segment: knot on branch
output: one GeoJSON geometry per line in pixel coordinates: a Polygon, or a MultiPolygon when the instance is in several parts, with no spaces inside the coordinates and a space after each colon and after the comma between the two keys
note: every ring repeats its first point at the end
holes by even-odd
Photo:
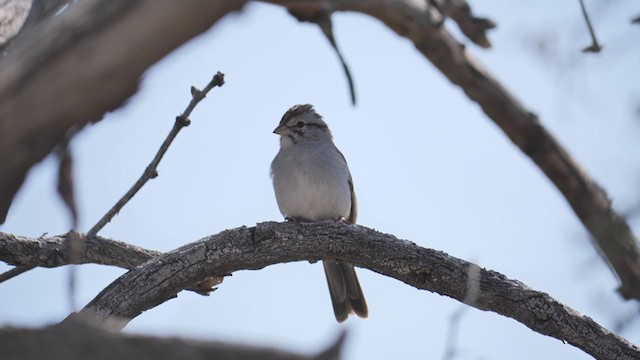
{"type": "MultiPolygon", "coordinates": [[[[186,127],[190,125],[191,124],[191,120],[185,117],[181,116],[176,116],[176,125],[182,127],[186,127]]],[[[192,87],[192,90],[196,88],[192,87]]],[[[200,91],[196,89],[196,91],[197,91],[199,92],[200,91]]],[[[193,91],[192,92],[193,94],[193,91]]]]}

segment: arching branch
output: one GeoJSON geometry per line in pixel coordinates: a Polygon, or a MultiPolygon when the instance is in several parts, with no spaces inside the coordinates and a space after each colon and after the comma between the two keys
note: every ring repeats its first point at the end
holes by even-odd
{"type": "Polygon", "coordinates": [[[488,117],[498,125],[514,144],[538,166],[560,191],[590,234],[620,281],[619,293],[626,299],[640,300],[640,249],[637,239],[624,218],[613,207],[604,189],[584,171],[568,152],[543,125],[535,114],[531,112],[495,78],[467,53],[465,46],[441,25],[442,14],[425,2],[406,0],[387,1],[383,0],[358,1],[352,0],[297,1],[283,0],[267,0],[287,7],[291,11],[312,12],[316,9],[326,11],[352,11],[364,13],[380,20],[399,35],[410,39],[417,49],[453,83],[461,88],[470,99],[477,103],[488,117]]]}
{"type": "MultiPolygon", "coordinates": [[[[128,272],[102,291],[82,312],[103,321],[116,322],[116,326],[123,327],[131,320],[145,311],[165,302],[190,285],[214,276],[221,276],[243,269],[259,269],[273,264],[294,261],[317,261],[323,259],[340,259],[399,280],[417,288],[434,292],[462,301],[467,301],[469,267],[475,265],[439,251],[423,248],[412,243],[362,226],[338,224],[332,222],[299,224],[267,222],[253,227],[243,227],[221,232],[157,257],[128,272]]],[[[598,358],[634,359],[640,357],[640,349],[608,331],[589,318],[580,314],[544,293],[533,290],[521,283],[496,272],[480,269],[478,276],[480,292],[470,305],[479,309],[494,312],[515,319],[535,331],[567,342],[598,358]]]]}

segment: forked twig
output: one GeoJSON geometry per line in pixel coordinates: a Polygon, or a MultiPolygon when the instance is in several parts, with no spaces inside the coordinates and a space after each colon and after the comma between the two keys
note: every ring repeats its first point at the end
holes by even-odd
{"type": "Polygon", "coordinates": [[[173,127],[167,137],[164,141],[153,159],[146,168],[141,176],[134,184],[102,218],[88,231],[87,236],[95,236],[124,206],[144,185],[150,179],[157,177],[157,166],[173,141],[181,129],[190,125],[190,121],[188,117],[198,103],[205,98],[208,92],[214,87],[224,85],[224,74],[217,72],[209,83],[202,91],[192,86],[191,91],[192,99],[182,114],[177,116],[173,127]]]}
{"type": "Polygon", "coordinates": [[[17,266],[12,269],[0,274],[0,283],[10,279],[23,273],[35,268],[35,266],[17,266]]]}
{"type": "Polygon", "coordinates": [[[592,40],[592,44],[589,46],[583,49],[583,52],[590,52],[599,53],[602,47],[597,40],[595,33],[584,3],[584,0],[579,0],[581,7],[584,19],[587,24],[592,40]]]}

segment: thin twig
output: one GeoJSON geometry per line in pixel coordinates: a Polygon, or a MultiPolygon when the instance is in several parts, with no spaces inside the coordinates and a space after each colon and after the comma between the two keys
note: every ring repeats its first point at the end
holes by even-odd
{"type": "Polygon", "coordinates": [[[0,275],[0,283],[1,283],[21,274],[35,268],[35,266],[17,266],[12,269],[1,274],[0,275]]]}
{"type": "Polygon", "coordinates": [[[214,87],[224,85],[224,74],[217,72],[209,83],[202,91],[192,86],[191,91],[192,98],[189,104],[181,115],[177,116],[173,127],[151,162],[144,171],[142,175],[123,197],[88,231],[87,236],[95,236],[124,206],[144,185],[150,179],[157,177],[157,167],[159,163],[174,139],[182,128],[190,125],[190,121],[188,117],[198,103],[205,98],[208,92],[214,87]]]}
{"type": "Polygon", "coordinates": [[[589,46],[583,49],[583,52],[590,52],[599,53],[602,47],[597,40],[595,33],[584,3],[584,0],[579,0],[581,7],[584,19],[587,24],[592,40],[592,44],[589,46]]]}
{"type": "Polygon", "coordinates": [[[325,36],[336,53],[341,64],[348,83],[350,94],[350,98],[353,106],[356,106],[356,97],[354,81],[349,68],[342,53],[338,47],[333,31],[333,27],[331,17],[331,12],[325,9],[308,14],[290,9],[288,9],[289,13],[301,22],[309,22],[318,25],[325,36]]]}

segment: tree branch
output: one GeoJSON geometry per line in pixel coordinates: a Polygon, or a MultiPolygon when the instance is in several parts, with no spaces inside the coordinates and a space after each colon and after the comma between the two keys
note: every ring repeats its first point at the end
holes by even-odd
{"type": "MultiPolygon", "coordinates": [[[[98,236],[84,236],[80,234],[71,232],[60,236],[33,238],[26,237],[0,232],[0,261],[17,267],[0,275],[0,283],[36,267],[43,267],[50,268],[63,266],[71,264],[95,264],[115,266],[130,270],[155,257],[162,255],[159,251],[149,250],[122,242],[98,236]],[[74,238],[79,236],[83,238],[83,251],[79,254],[72,255],[70,248],[74,238]]],[[[211,277],[192,284],[188,289],[202,295],[207,295],[213,291],[215,287],[223,281],[223,276],[211,277]]]]}
{"type": "Polygon", "coordinates": [[[594,32],[593,26],[587,11],[583,0],[579,0],[581,8],[582,14],[586,23],[592,40],[592,44],[582,50],[584,52],[592,52],[597,53],[601,51],[602,47],[599,43],[596,37],[595,30],[594,32]]]}
{"type": "Polygon", "coordinates": [[[401,36],[410,39],[418,50],[429,60],[454,84],[460,87],[470,99],[476,102],[482,109],[526,155],[531,158],[561,192],[585,227],[595,239],[601,253],[605,256],[621,283],[618,291],[626,299],[640,300],[640,251],[637,240],[624,218],[613,209],[606,193],[578,164],[547,129],[540,123],[539,119],[522,104],[475,60],[468,56],[464,46],[439,24],[426,2],[403,0],[390,1],[380,0],[363,1],[347,0],[304,1],[300,3],[289,0],[268,0],[292,10],[310,12],[317,8],[326,11],[355,11],[364,13],[380,20],[401,36]]]}
{"type": "Polygon", "coordinates": [[[116,109],[136,91],[140,77],[147,68],[183,43],[212,26],[218,19],[230,12],[241,8],[246,1],[240,0],[217,1],[199,0],[184,0],[178,6],[171,0],[86,0],[75,4],[58,16],[48,18],[37,25],[15,44],[0,64],[0,175],[0,225],[4,221],[14,195],[22,183],[29,168],[42,159],[62,140],[69,129],[75,126],[79,128],[88,123],[100,119],[105,112],[116,109]],[[59,96],[63,88],[65,96],[59,96]]]}
{"type": "MultiPolygon", "coordinates": [[[[73,0],[0,0],[1,1],[13,3],[13,5],[20,4],[24,6],[28,4],[30,7],[29,11],[25,18],[23,23],[21,23],[19,28],[14,28],[13,34],[7,38],[4,39],[0,36],[0,59],[7,54],[11,46],[22,39],[30,30],[43,20],[53,16],[65,6],[69,4],[73,0]]],[[[12,16],[12,21],[19,21],[21,15],[14,13],[12,16]]]]}
{"type": "Polygon", "coordinates": [[[154,257],[163,255],[158,251],[149,250],[122,242],[98,236],[85,237],[85,251],[72,261],[69,250],[71,233],[59,236],[32,238],[0,232],[0,260],[8,264],[18,266],[43,267],[50,268],[73,264],[96,264],[116,266],[126,269],[132,269],[154,257]]]}
{"type": "Polygon", "coordinates": [[[224,84],[224,74],[217,72],[202,91],[192,86],[191,91],[192,98],[187,106],[181,115],[177,116],[173,127],[161,145],[156,154],[150,163],[145,169],[140,177],[134,184],[98,222],[88,231],[87,236],[91,237],[97,234],[126,204],[149,180],[157,176],[157,167],[171,144],[181,129],[190,125],[190,119],[188,118],[199,102],[205,98],[209,91],[224,84]]]}
{"type": "Polygon", "coordinates": [[[344,333],[325,350],[314,356],[307,356],[270,348],[228,344],[209,341],[198,341],[175,338],[163,338],[124,334],[105,330],[93,324],[88,323],[83,320],[75,319],[62,325],[54,326],[39,330],[15,329],[0,329],[0,347],[4,360],[83,360],[88,359],[97,360],[126,359],[149,360],[171,360],[175,359],[188,360],[214,359],[219,360],[326,360],[339,359],[344,338],[344,333]]]}
{"type": "MultiPolygon", "coordinates": [[[[238,270],[259,269],[277,263],[308,260],[340,259],[402,281],[409,285],[453,298],[479,309],[494,312],[515,319],[535,331],[567,342],[598,358],[634,359],[640,357],[640,349],[611,333],[593,321],[544,293],[533,290],[521,283],[496,272],[478,268],[473,274],[478,281],[469,282],[469,269],[477,266],[435,250],[422,248],[410,242],[362,226],[338,224],[331,222],[297,224],[266,222],[250,228],[245,227],[224,231],[158,256],[123,275],[94,298],[82,312],[121,328],[138,315],[176,296],[178,292],[196,283],[215,277],[223,276],[238,270]]],[[[28,239],[4,234],[0,239],[19,239],[27,242],[32,250],[40,251],[39,255],[27,259],[47,258],[47,265],[60,264],[65,255],[61,248],[55,248],[54,243],[64,244],[66,240],[58,238],[28,239]]],[[[105,263],[104,256],[96,256],[105,250],[98,250],[106,239],[87,242],[87,256],[99,263],[105,263]]],[[[15,254],[10,258],[8,249],[18,249],[22,255],[27,248],[9,247],[0,242],[2,260],[13,259],[13,264],[27,265],[26,259],[15,254]]],[[[127,245],[110,240],[112,246],[128,249],[127,245]]]]}
{"type": "Polygon", "coordinates": [[[496,27],[495,22],[487,18],[482,18],[474,16],[468,2],[464,0],[430,0],[430,3],[436,7],[441,13],[443,18],[439,20],[440,24],[447,16],[455,21],[464,35],[477,45],[484,48],[491,48],[491,43],[487,35],[487,31],[496,27]]]}

